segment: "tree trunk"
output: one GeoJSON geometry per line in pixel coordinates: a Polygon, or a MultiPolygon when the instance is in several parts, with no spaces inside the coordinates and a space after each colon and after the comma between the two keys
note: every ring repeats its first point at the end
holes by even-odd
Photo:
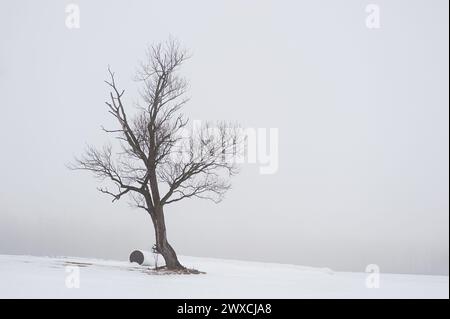
{"type": "Polygon", "coordinates": [[[160,208],[156,209],[155,227],[156,247],[158,251],[163,257],[165,261],[167,269],[174,270],[180,270],[185,269],[178,260],[176,252],[168,242],[167,237],[163,208],[159,207],[160,208]]]}

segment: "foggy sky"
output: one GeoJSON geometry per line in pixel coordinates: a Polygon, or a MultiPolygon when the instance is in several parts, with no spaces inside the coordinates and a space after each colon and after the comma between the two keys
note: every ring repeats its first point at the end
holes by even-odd
{"type": "Polygon", "coordinates": [[[144,58],[146,44],[167,39],[171,35],[177,37],[193,54],[181,72],[190,80],[190,101],[183,111],[193,120],[227,120],[240,122],[243,127],[279,128],[279,169],[275,175],[261,175],[257,164],[244,165],[223,202],[218,205],[207,201],[189,200],[166,207],[168,238],[179,254],[329,267],[335,270],[364,271],[367,264],[378,264],[383,272],[448,274],[449,257],[448,40],[448,1],[356,1],[255,1],[20,1],[2,2],[0,13],[1,156],[0,161],[0,254],[67,255],[127,260],[130,250],[137,248],[149,249],[154,243],[151,220],[144,212],[131,208],[126,201],[112,204],[110,198],[95,190],[100,185],[90,174],[70,171],[64,166],[82,152],[87,143],[100,146],[108,139],[99,126],[115,126],[104,105],[108,92],[105,82],[108,64],[113,69],[129,103],[137,100],[136,85],[132,80],[138,61],[144,58]],[[381,10],[381,29],[368,29],[365,24],[367,3],[377,3],[381,10]],[[80,29],[68,29],[65,24],[65,5],[72,2],[80,6],[80,29]]]}

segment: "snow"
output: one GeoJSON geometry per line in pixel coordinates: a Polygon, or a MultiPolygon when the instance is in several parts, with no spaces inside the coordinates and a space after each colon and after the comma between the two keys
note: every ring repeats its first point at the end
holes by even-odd
{"type": "Polygon", "coordinates": [[[449,276],[404,275],[400,274],[380,274],[380,288],[366,288],[367,273],[334,272],[329,269],[316,268],[293,265],[226,260],[194,257],[180,257],[183,265],[207,272],[200,275],[167,275],[156,274],[145,267],[123,261],[114,261],[69,257],[60,257],[56,258],[8,255],[0,255],[0,298],[444,298],[449,299],[449,276]],[[79,269],[79,287],[76,288],[78,282],[69,280],[79,269]]]}

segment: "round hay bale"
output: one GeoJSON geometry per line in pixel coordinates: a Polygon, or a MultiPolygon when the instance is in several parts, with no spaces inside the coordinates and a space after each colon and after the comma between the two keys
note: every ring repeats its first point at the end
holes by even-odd
{"type": "Polygon", "coordinates": [[[135,250],[130,254],[129,259],[131,263],[135,262],[136,263],[143,266],[154,266],[154,263],[152,253],[145,251],[139,250],[135,250]]]}

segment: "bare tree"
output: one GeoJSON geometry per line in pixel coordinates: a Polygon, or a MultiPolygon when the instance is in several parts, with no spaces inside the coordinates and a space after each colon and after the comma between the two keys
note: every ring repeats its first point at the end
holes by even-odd
{"type": "Polygon", "coordinates": [[[114,184],[114,191],[104,186],[99,191],[113,197],[113,202],[128,194],[135,206],[146,211],[150,215],[154,228],[156,240],[156,250],[164,257],[168,270],[185,270],[178,260],[176,253],[167,240],[164,209],[167,205],[188,198],[203,198],[219,202],[230,187],[229,178],[237,172],[234,162],[226,159],[236,153],[239,135],[236,126],[229,126],[225,123],[219,123],[214,129],[215,134],[211,134],[211,127],[207,125],[196,130],[192,129],[187,137],[180,133],[190,131],[187,127],[188,121],[179,111],[189,100],[185,96],[188,82],[177,73],[180,67],[188,57],[185,50],[181,49],[177,41],[169,41],[149,46],[146,59],[139,67],[136,79],[140,85],[140,101],[133,116],[129,115],[123,101],[124,91],[117,84],[115,74],[108,68],[109,78],[106,82],[110,89],[109,99],[106,103],[109,112],[117,122],[118,129],[103,129],[104,131],[115,135],[119,141],[120,151],[113,152],[113,147],[109,145],[102,148],[88,147],[85,153],[72,164],[71,168],[91,171],[95,176],[114,184]]]}

